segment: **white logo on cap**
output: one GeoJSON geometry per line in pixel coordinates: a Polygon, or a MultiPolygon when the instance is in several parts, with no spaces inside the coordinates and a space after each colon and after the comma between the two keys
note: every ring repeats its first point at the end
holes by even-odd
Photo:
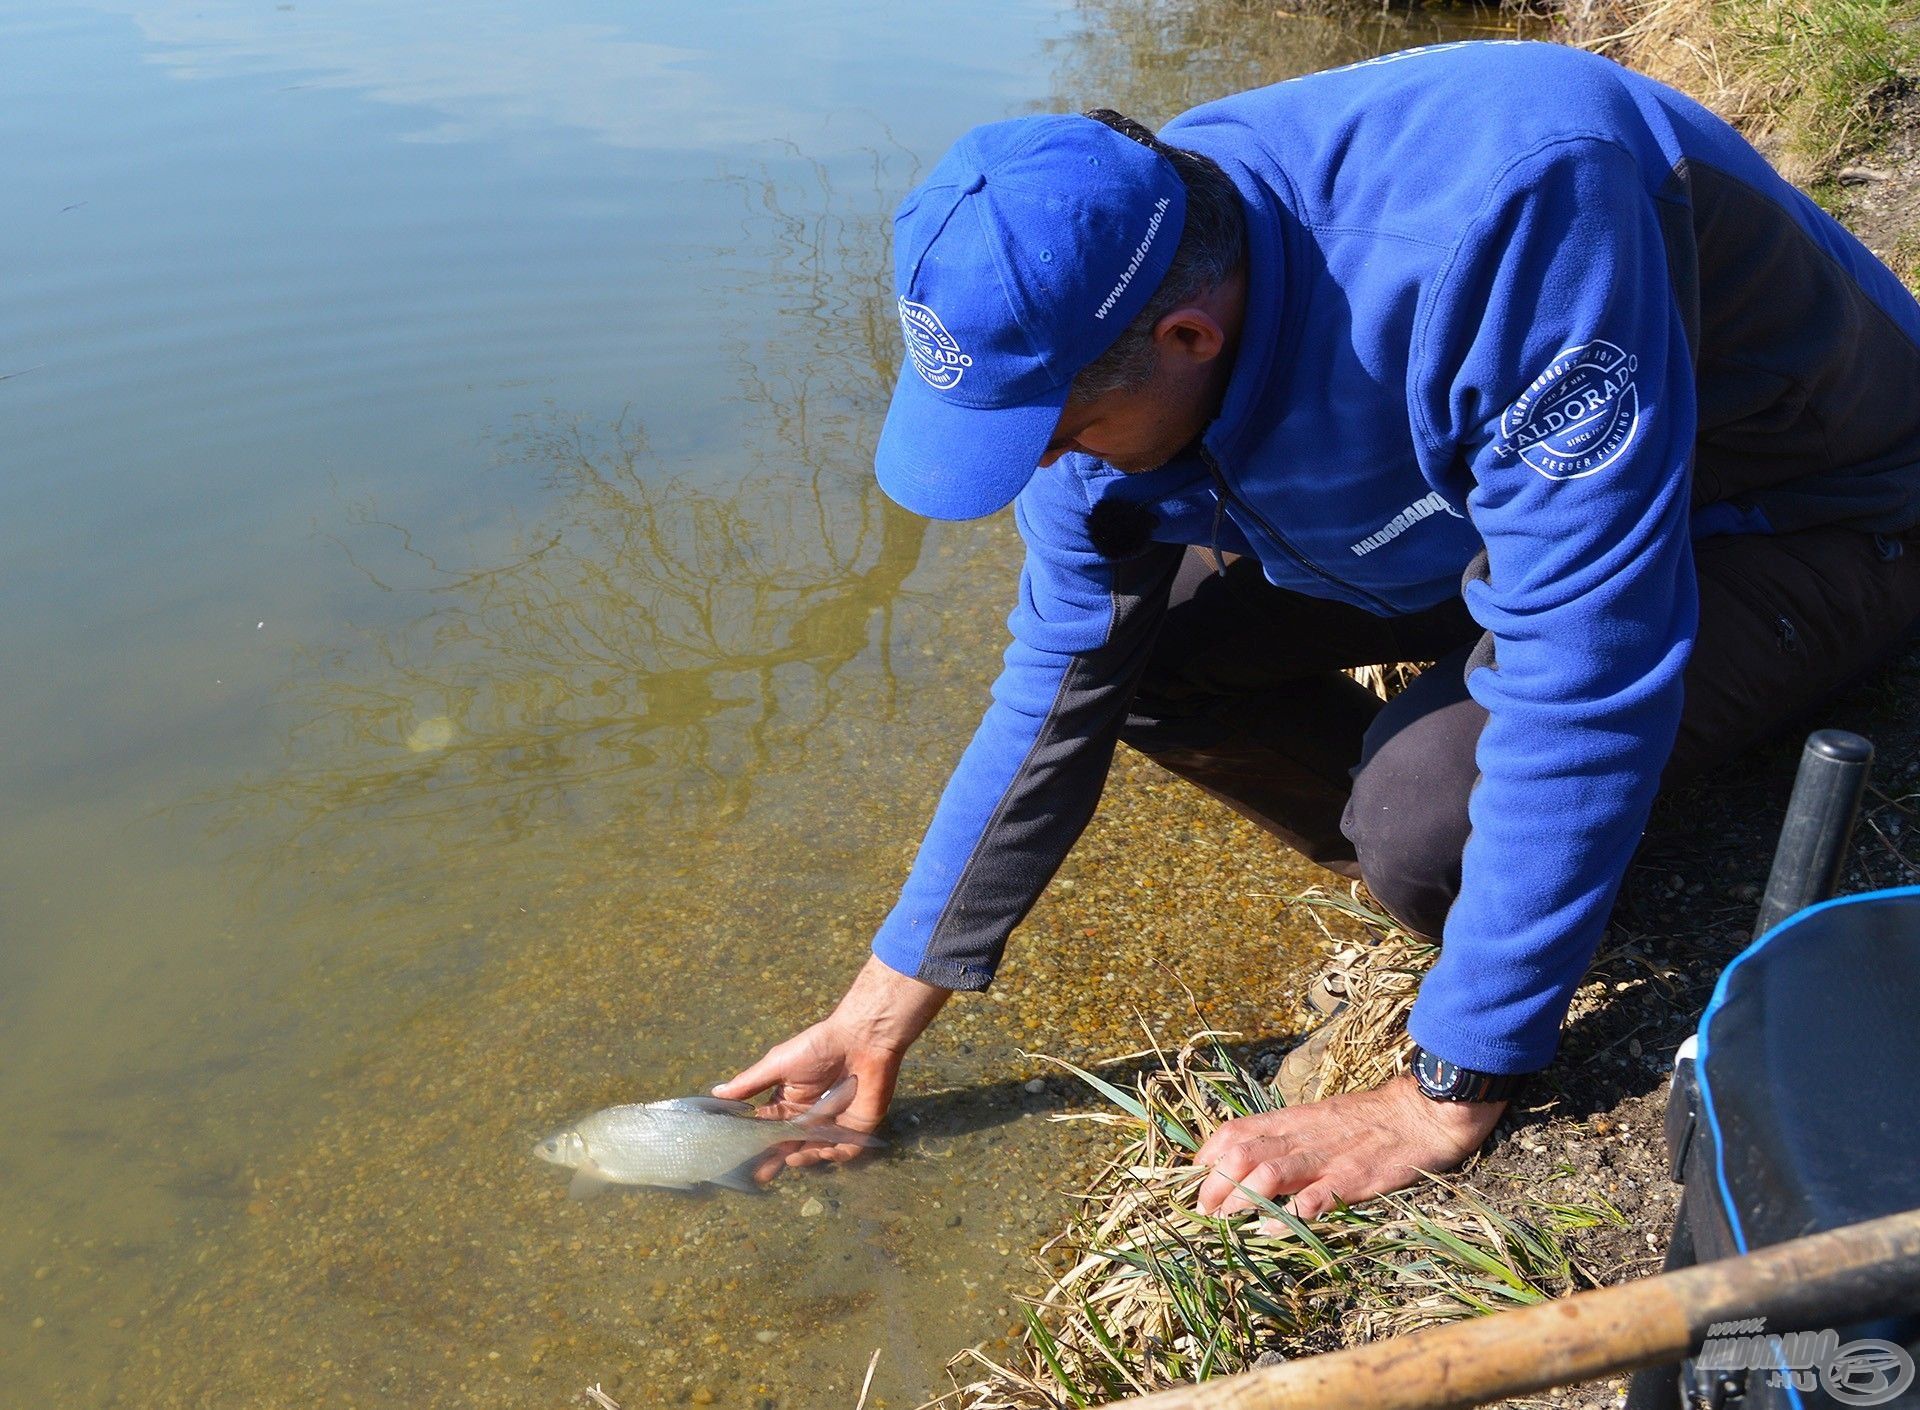
{"type": "Polygon", "coordinates": [[[897,303],[907,351],[919,375],[937,390],[950,390],[958,384],[973,359],[961,351],[959,345],[932,309],[901,296],[897,303]]]}
{"type": "Polygon", "coordinates": [[[1157,199],[1143,237],[1132,253],[1130,260],[1113,289],[1095,311],[1094,318],[1103,320],[1118,302],[1138,272],[1160,228],[1171,203],[1168,197],[1157,199]]]}

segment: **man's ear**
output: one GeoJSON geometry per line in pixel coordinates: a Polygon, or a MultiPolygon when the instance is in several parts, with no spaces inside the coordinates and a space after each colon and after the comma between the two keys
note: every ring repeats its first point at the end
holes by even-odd
{"type": "Polygon", "coordinates": [[[1169,311],[1154,327],[1154,340],[1162,353],[1176,356],[1198,363],[1209,362],[1220,355],[1226,344],[1226,335],[1218,320],[1206,309],[1197,305],[1186,305],[1169,311]]]}

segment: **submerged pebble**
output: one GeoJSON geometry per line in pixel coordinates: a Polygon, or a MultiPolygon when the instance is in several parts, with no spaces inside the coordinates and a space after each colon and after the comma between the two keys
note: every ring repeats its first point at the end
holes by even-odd
{"type": "Polygon", "coordinates": [[[447,747],[455,736],[456,729],[453,719],[444,715],[437,715],[420,720],[408,734],[405,742],[408,750],[414,752],[431,752],[447,747]]]}

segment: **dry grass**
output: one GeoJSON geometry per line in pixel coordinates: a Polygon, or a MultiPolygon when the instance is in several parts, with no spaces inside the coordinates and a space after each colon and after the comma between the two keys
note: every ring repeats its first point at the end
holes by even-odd
{"type": "Polygon", "coordinates": [[[1320,981],[1344,1006],[1324,1024],[1315,1095],[1322,1096],[1371,1088],[1408,1069],[1412,1044],[1406,1033],[1406,1020],[1422,979],[1439,952],[1435,944],[1405,931],[1366,899],[1364,890],[1357,882],[1342,892],[1316,886],[1294,899],[1320,927],[1333,950],[1320,981]],[[1326,921],[1332,915],[1350,922],[1337,933],[1326,921]],[[1356,928],[1363,938],[1358,941],[1348,938],[1356,928]]]}
{"type": "Polygon", "coordinates": [[[1374,665],[1351,668],[1346,673],[1360,684],[1370,689],[1384,700],[1390,699],[1406,686],[1428,663],[1403,663],[1386,665],[1374,665]]]}
{"type": "Polygon", "coordinates": [[[1910,0],[1581,0],[1551,7],[1563,38],[1609,54],[1636,69],[1686,91],[1742,129],[1796,183],[1811,184],[1826,180],[1845,158],[1873,144],[1891,99],[1910,88],[1920,61],[1920,33],[1910,0]]]}
{"type": "Polygon", "coordinates": [[[1232,1220],[1199,1215],[1193,1201],[1203,1176],[1190,1159],[1221,1122],[1280,1105],[1271,1087],[1227,1050],[1224,1034],[1203,1031],[1171,1054],[1155,1046],[1148,1070],[1127,1089],[1063,1062],[1110,1103],[1109,1109],[1067,1117],[1114,1126],[1125,1145],[1084,1196],[1072,1225],[1042,1251],[1052,1271],[1048,1290],[1024,1304],[1025,1331],[1012,1355],[998,1361],[975,1348],[948,1366],[957,1388],[934,1404],[957,1410],[1046,1410],[1084,1406],[1240,1371],[1263,1360],[1307,1354],[1556,1296],[1585,1282],[1563,1239],[1572,1230],[1621,1221],[1614,1209],[1532,1197],[1519,1216],[1503,1213],[1465,1182],[1434,1179],[1407,1195],[1379,1198],[1307,1224],[1268,1200],[1232,1220]]]}
{"type": "Polygon", "coordinates": [[[1903,233],[1896,244],[1890,260],[1890,266],[1910,290],[1920,294],[1920,228],[1914,228],[1903,233]]]}
{"type": "MultiPolygon", "coordinates": [[[[1104,1099],[1107,1108],[1057,1119],[1094,1121],[1117,1129],[1124,1145],[1084,1195],[1068,1228],[1039,1251],[1048,1286],[1024,1306],[1024,1332],[1009,1353],[998,1358],[970,1349],[948,1365],[956,1389],[932,1404],[951,1410],[1063,1410],[1241,1371],[1267,1358],[1311,1354],[1550,1297],[1603,1281],[1578,1263],[1567,1235],[1626,1221],[1588,1181],[1585,1200],[1552,1197],[1558,1181],[1578,1178],[1568,1165],[1523,1190],[1469,1182],[1472,1176],[1433,1177],[1401,1195],[1380,1197],[1306,1225],[1271,1202],[1229,1221],[1199,1215],[1193,1202],[1203,1175],[1189,1160],[1222,1121],[1283,1106],[1267,1061],[1237,1058],[1221,1033],[1203,1031],[1172,1053],[1157,1045],[1118,1062],[1147,1061],[1144,1073],[1124,1086],[1061,1061],[1104,1099]]],[[[1406,1015],[1438,948],[1398,927],[1356,886],[1340,891],[1317,888],[1295,898],[1320,923],[1332,953],[1322,981],[1344,1006],[1326,1023],[1319,1093],[1371,1087],[1404,1068],[1407,1058],[1406,1015]]],[[[1682,978],[1670,953],[1654,958],[1640,936],[1615,929],[1572,1002],[1574,1019],[1608,1006],[1664,1015],[1682,978]]]]}

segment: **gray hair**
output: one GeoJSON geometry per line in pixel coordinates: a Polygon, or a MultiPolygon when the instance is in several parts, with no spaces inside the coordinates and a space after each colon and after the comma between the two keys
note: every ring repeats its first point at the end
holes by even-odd
{"type": "Polygon", "coordinates": [[[1201,154],[1168,145],[1139,122],[1103,107],[1084,114],[1156,152],[1174,166],[1186,189],[1186,212],[1181,236],[1171,266],[1149,301],[1105,352],[1076,376],[1070,390],[1070,402],[1086,402],[1113,391],[1137,388],[1150,379],[1155,363],[1153,331],[1161,319],[1196,296],[1225,282],[1245,261],[1246,237],[1241,202],[1233,182],[1216,163],[1201,154]]]}

